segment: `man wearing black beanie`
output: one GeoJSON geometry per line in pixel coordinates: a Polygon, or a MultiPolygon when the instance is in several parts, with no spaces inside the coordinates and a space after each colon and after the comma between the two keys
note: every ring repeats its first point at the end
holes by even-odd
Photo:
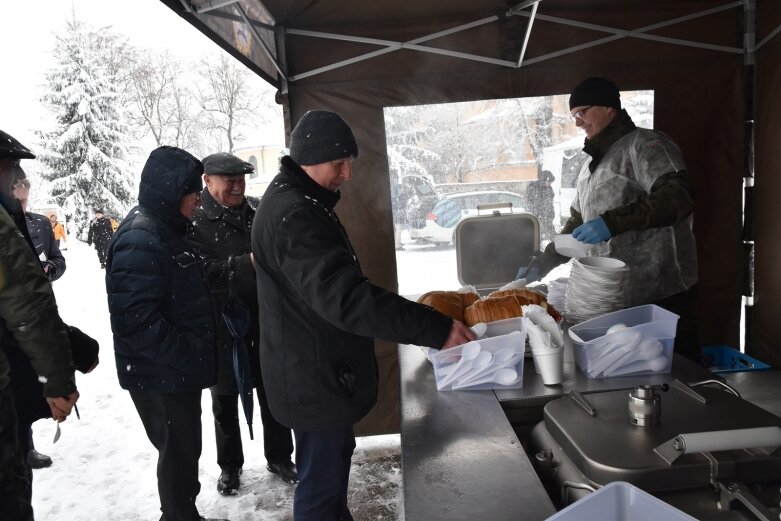
{"type": "MultiPolygon", "coordinates": [[[[630,267],[630,282],[626,289],[627,307],[654,303],[679,315],[675,351],[699,363],[699,350],[694,307],[697,277],[696,245],[692,229],[694,202],[693,190],[680,150],[670,137],[660,132],[636,127],[627,112],[621,108],[619,89],[609,79],[594,77],[582,81],[572,92],[569,102],[571,118],[586,134],[584,150],[591,158],[584,163],[577,181],[577,192],[572,204],[570,217],[561,232],[592,246],[591,255],[620,259],[630,267]]],[[[526,272],[527,283],[536,280],[569,258],[557,254],[552,242],[541,257],[526,272]]]]}
{"type": "Polygon", "coordinates": [[[474,339],[474,335],[464,324],[372,284],[364,277],[349,238],[334,209],[341,196],[340,187],[353,178],[352,164],[359,151],[352,130],[338,114],[321,110],[306,112],[291,133],[290,155],[282,158],[279,172],[261,199],[252,227],[252,244],[258,293],[260,332],[260,361],[266,395],[274,418],[294,430],[299,481],[294,500],[294,521],[352,521],[347,502],[348,479],[355,442],[352,426],[376,404],[378,383],[372,337],[407,344],[446,349],[474,339]]]}

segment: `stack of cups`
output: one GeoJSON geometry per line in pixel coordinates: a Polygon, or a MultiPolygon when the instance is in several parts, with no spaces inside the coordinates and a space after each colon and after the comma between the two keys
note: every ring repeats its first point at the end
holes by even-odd
{"type": "Polygon", "coordinates": [[[627,265],[620,260],[607,257],[584,257],[578,259],[574,259],[566,291],[565,314],[568,322],[575,324],[625,307],[625,291],[628,284],[630,271],[627,265]]]}
{"type": "Polygon", "coordinates": [[[550,317],[537,314],[525,313],[523,319],[527,332],[531,348],[536,371],[541,377],[544,385],[557,385],[561,383],[563,378],[563,357],[564,347],[563,336],[558,326],[550,317]]]}

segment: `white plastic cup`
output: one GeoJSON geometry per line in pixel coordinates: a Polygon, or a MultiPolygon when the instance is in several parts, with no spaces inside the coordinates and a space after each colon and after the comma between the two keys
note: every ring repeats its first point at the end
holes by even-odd
{"type": "Polygon", "coordinates": [[[541,377],[545,385],[557,385],[561,383],[563,378],[563,348],[533,351],[533,357],[537,367],[539,368],[541,377]]]}

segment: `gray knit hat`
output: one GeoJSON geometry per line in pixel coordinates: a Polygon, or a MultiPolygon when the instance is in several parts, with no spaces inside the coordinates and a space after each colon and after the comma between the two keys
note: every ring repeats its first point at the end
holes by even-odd
{"type": "Polygon", "coordinates": [[[323,110],[312,110],[303,115],[291,133],[290,150],[289,155],[298,165],[313,165],[350,157],[358,157],[358,147],[352,131],[346,122],[336,113],[323,110]]]}
{"type": "Polygon", "coordinates": [[[617,109],[621,108],[620,96],[618,87],[611,81],[607,79],[598,77],[591,77],[583,81],[573,90],[569,100],[569,105],[570,109],[582,106],[596,106],[613,107],[617,109]]]}

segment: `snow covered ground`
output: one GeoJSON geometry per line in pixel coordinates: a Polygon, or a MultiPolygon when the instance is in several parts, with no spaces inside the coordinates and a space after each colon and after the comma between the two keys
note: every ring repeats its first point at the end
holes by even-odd
{"type": "MultiPolygon", "coordinates": [[[[89,375],[77,374],[77,383],[81,396],[78,403],[81,420],[72,415],[61,426],[62,436],[56,444],[52,444],[56,424],[50,420],[41,420],[33,426],[36,448],[54,459],[52,467],[34,471],[33,504],[37,520],[98,521],[157,521],[160,516],[155,473],[157,455],[147,438],[128,393],[119,387],[116,374],[104,281],[104,271],[100,269],[95,250],[73,239],[64,253],[67,261],[67,271],[54,287],[61,315],[65,321],[78,327],[99,341],[101,348],[101,364],[89,375]]],[[[203,392],[203,450],[200,462],[201,491],[197,503],[201,515],[240,521],[282,521],[292,519],[292,500],[295,487],[284,483],[265,469],[259,411],[255,412],[255,440],[251,442],[246,427],[243,432],[245,463],[240,493],[233,497],[220,496],[215,489],[218,472],[209,392],[203,392]]],[[[356,521],[395,520],[401,480],[398,435],[359,438],[352,469],[350,488],[350,505],[356,521]]]]}
{"type": "MultiPolygon", "coordinates": [[[[149,442],[128,393],[119,387],[115,367],[103,272],[100,268],[95,250],[73,239],[64,252],[67,262],[66,273],[54,286],[61,317],[100,341],[102,362],[90,375],[77,374],[81,420],[73,415],[61,425],[62,435],[56,444],[52,444],[56,424],[50,420],[41,420],[33,426],[36,448],[53,457],[54,463],[50,468],[34,471],[33,502],[37,520],[98,521],[156,521],[160,516],[155,477],[156,452],[149,442]]],[[[215,489],[218,472],[209,392],[204,392],[202,402],[203,450],[200,462],[201,492],[196,503],[202,516],[225,518],[235,521],[284,521],[292,519],[293,486],[284,483],[265,469],[259,411],[255,412],[255,440],[251,441],[245,427],[243,433],[245,464],[240,493],[233,497],[220,496],[215,489]]],[[[399,435],[358,438],[352,469],[350,487],[350,506],[356,521],[397,520],[401,480],[399,435]]],[[[397,252],[401,295],[418,295],[432,289],[453,290],[461,287],[457,277],[455,249],[434,249],[431,245],[404,242],[404,250],[397,252]]]]}

